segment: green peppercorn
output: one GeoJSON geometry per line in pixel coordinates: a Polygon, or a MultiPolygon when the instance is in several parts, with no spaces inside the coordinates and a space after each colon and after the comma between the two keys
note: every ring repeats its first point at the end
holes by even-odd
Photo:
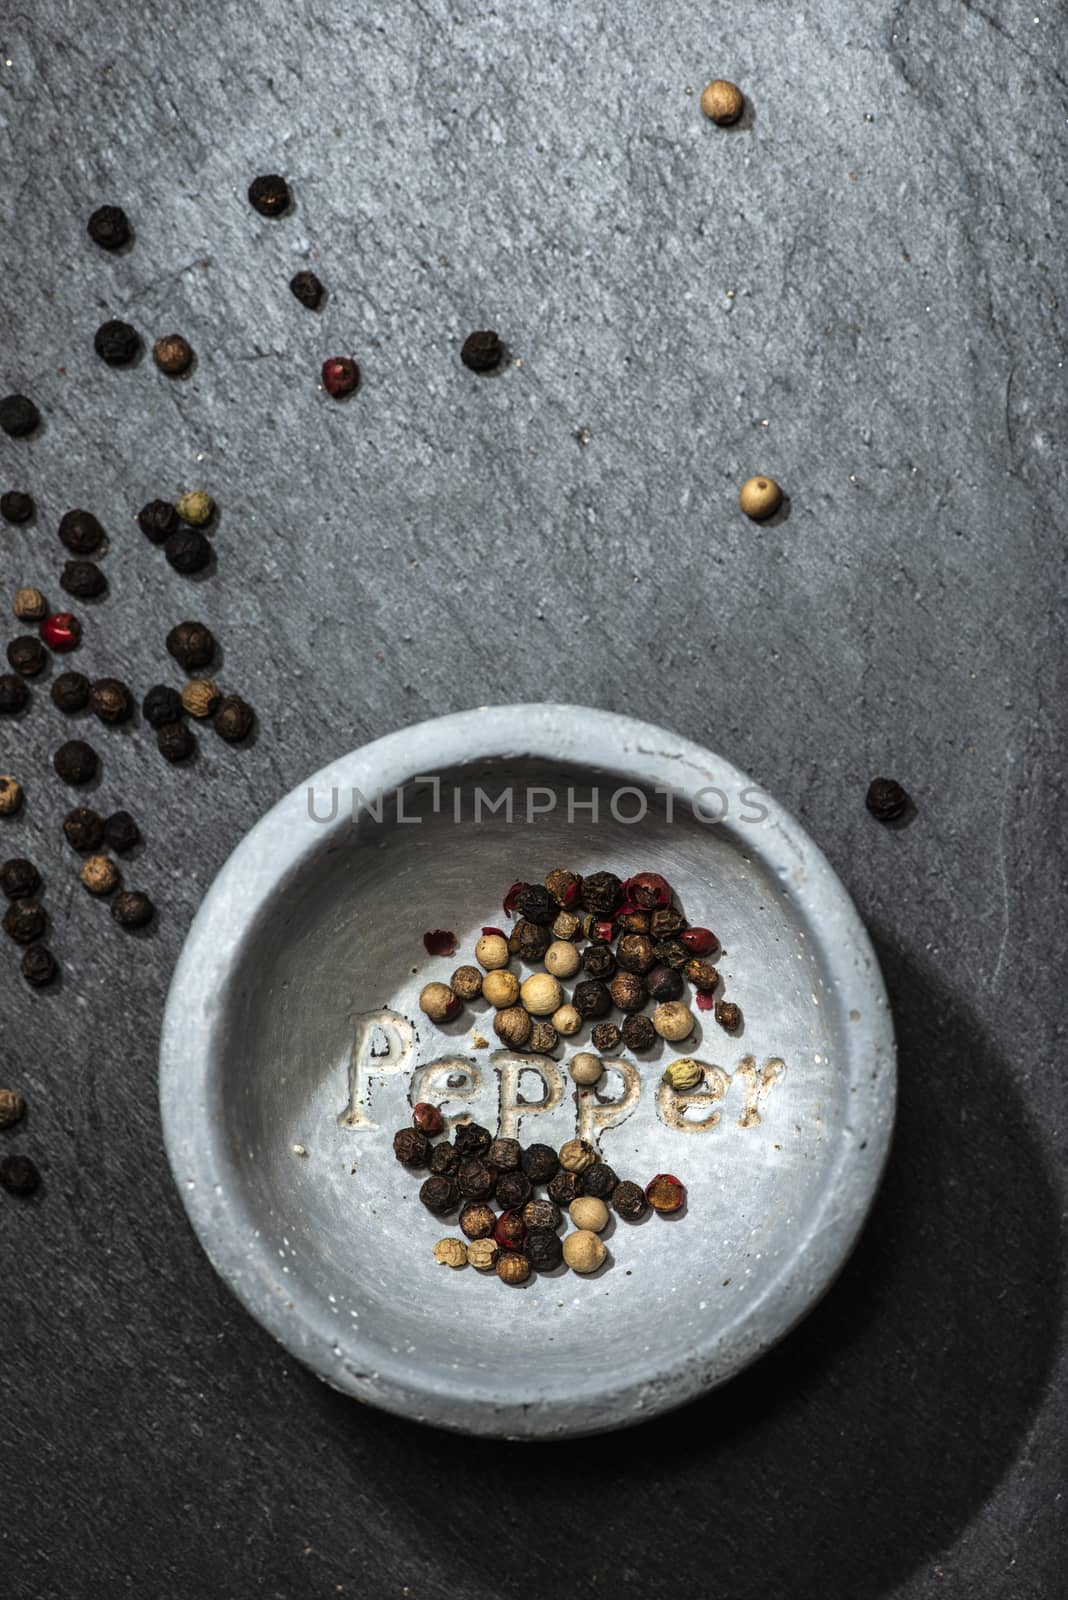
{"type": "Polygon", "coordinates": [[[703,1081],[703,1070],[699,1063],[692,1058],[684,1057],[669,1063],[662,1075],[662,1082],[676,1091],[688,1091],[694,1089],[703,1081]]]}
{"type": "Polygon", "coordinates": [[[211,495],[206,491],[201,489],[187,492],[181,496],[175,504],[175,510],[179,518],[189,525],[201,527],[210,522],[215,512],[215,503],[211,495]]]}
{"type": "Polygon", "coordinates": [[[585,1172],[597,1162],[596,1151],[590,1142],[581,1138],[573,1138],[563,1144],[558,1153],[561,1166],[564,1170],[578,1174],[585,1172]]]}

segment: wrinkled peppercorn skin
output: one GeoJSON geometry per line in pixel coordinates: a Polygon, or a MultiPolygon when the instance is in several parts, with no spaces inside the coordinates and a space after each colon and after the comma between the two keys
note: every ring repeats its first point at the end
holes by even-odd
{"type": "Polygon", "coordinates": [[[683,971],[684,975],[700,993],[711,993],[719,983],[719,974],[717,969],[712,965],[697,958],[693,957],[686,962],[683,971]]]}
{"type": "Polygon", "coordinates": [[[586,910],[600,917],[610,917],[620,903],[622,896],[622,881],[612,872],[601,872],[583,878],[582,902],[586,910]]]}
{"type": "Polygon", "coordinates": [[[551,893],[543,885],[528,885],[516,896],[516,905],[522,918],[539,926],[550,926],[556,916],[558,907],[551,893]]]}
{"type": "Polygon", "coordinates": [[[468,1201],[461,1208],[459,1218],[460,1229],[468,1239],[478,1239],[491,1237],[495,1229],[497,1218],[491,1207],[482,1201],[468,1201]]]}
{"type": "Polygon", "coordinates": [[[79,807],[68,812],[63,824],[63,830],[68,843],[79,853],[93,853],[103,840],[105,827],[104,819],[90,807],[79,807]]]}
{"type": "Polygon", "coordinates": [[[215,639],[210,630],[202,623],[195,621],[185,621],[176,625],[167,635],[166,646],[169,654],[185,669],[194,669],[208,665],[215,653],[215,639]]]}
{"type": "Polygon", "coordinates": [[[157,746],[162,756],[171,764],[176,764],[191,758],[196,748],[196,739],[192,732],[184,722],[173,722],[161,726],[157,732],[157,746]]]}
{"type": "Polygon", "coordinates": [[[453,1137],[456,1148],[463,1157],[474,1156],[484,1156],[492,1141],[492,1137],[488,1129],[474,1122],[458,1124],[454,1130],[453,1137]]]}
{"type": "Polygon", "coordinates": [[[869,812],[881,821],[891,821],[900,818],[908,807],[909,797],[903,786],[894,779],[886,778],[874,778],[869,786],[866,797],[866,805],[869,812]]]}
{"type": "Polygon", "coordinates": [[[15,900],[11,903],[2,920],[2,928],[16,943],[25,944],[32,943],[43,935],[46,925],[46,915],[43,907],[31,900],[25,898],[15,900]]]}
{"type": "Polygon", "coordinates": [[[59,523],[58,536],[66,548],[76,555],[90,555],[99,547],[104,537],[104,530],[97,518],[89,511],[82,509],[74,509],[64,514],[59,523]]]}
{"type": "Polygon", "coordinates": [[[60,580],[61,586],[66,593],[78,598],[97,598],[107,589],[107,579],[102,569],[90,560],[73,560],[65,563],[60,580]]]}
{"type": "Polygon", "coordinates": [[[142,531],[153,543],[160,544],[179,529],[180,520],[173,504],[158,498],[146,504],[139,513],[137,519],[142,531]]]}
{"type": "Polygon", "coordinates": [[[432,1173],[437,1175],[456,1176],[459,1170],[461,1162],[460,1152],[450,1142],[442,1142],[433,1147],[430,1158],[430,1169],[432,1173]]]}
{"type": "Polygon", "coordinates": [[[614,1050],[618,1047],[621,1041],[621,1031],[618,1025],[613,1022],[603,1022],[595,1025],[591,1033],[591,1041],[597,1051],[604,1052],[614,1050]]]}
{"type": "Polygon", "coordinates": [[[479,1156],[462,1158],[457,1174],[457,1182],[460,1193],[466,1198],[476,1200],[486,1200],[492,1197],[496,1188],[497,1174],[479,1156]]]}
{"type": "Polygon", "coordinates": [[[243,699],[235,695],[228,695],[221,700],[212,720],[213,729],[226,742],[232,744],[240,743],[251,733],[254,722],[254,711],[243,699]]]}
{"type": "Polygon", "coordinates": [[[393,1136],[393,1151],[397,1160],[407,1167],[414,1169],[425,1167],[428,1163],[430,1152],[430,1145],[424,1134],[414,1127],[399,1129],[393,1136]]]}
{"type": "Polygon", "coordinates": [[[191,575],[203,570],[210,562],[212,555],[212,546],[210,541],[198,527],[181,527],[165,539],[163,547],[165,558],[172,569],[183,575],[191,575]]]}
{"type": "Polygon", "coordinates": [[[644,1192],[640,1186],[630,1181],[624,1181],[618,1184],[611,1197],[611,1205],[618,1215],[625,1221],[639,1221],[648,1209],[648,1203],[644,1192]]]}
{"type": "Polygon", "coordinates": [[[604,1162],[597,1161],[583,1173],[583,1194],[604,1200],[608,1200],[620,1181],[613,1169],[604,1162]]]}
{"type": "Polygon", "coordinates": [[[552,1200],[531,1198],[524,1204],[522,1212],[523,1221],[528,1230],[546,1230],[555,1231],[562,1225],[563,1217],[559,1207],[552,1200]]]}
{"type": "Polygon", "coordinates": [[[508,947],[511,954],[528,963],[535,963],[543,958],[552,940],[552,928],[521,919],[514,927],[508,937],[508,947]]]}
{"type": "Polygon", "coordinates": [[[636,973],[623,971],[618,973],[609,986],[609,992],[613,1003],[621,1010],[628,1013],[640,1011],[648,1000],[648,992],[642,979],[636,973]]]}
{"type": "Polygon", "coordinates": [[[79,786],[90,782],[95,775],[98,765],[98,760],[95,750],[84,740],[69,740],[59,747],[53,757],[53,766],[58,776],[65,782],[73,786],[79,786]]]}
{"type": "Polygon", "coordinates": [[[590,980],[576,986],[573,993],[572,1002],[583,1018],[604,1017],[611,1008],[612,1002],[611,994],[605,984],[598,980],[590,980]]]}
{"type": "Polygon", "coordinates": [[[40,883],[38,871],[32,862],[25,858],[11,858],[0,864],[0,891],[6,899],[17,900],[27,899],[36,893],[40,883]]]}
{"type": "Polygon", "coordinates": [[[522,1250],[534,1271],[549,1272],[560,1266],[562,1259],[562,1242],[556,1232],[545,1229],[534,1229],[527,1232],[522,1250]]]}
{"type": "Polygon", "coordinates": [[[736,1003],[720,1000],[715,1004],[714,1013],[717,1022],[725,1031],[734,1032],[740,1027],[742,1019],[741,1009],[736,1003]]]}
{"type": "Polygon", "coordinates": [[[674,939],[662,940],[654,946],[654,959],[657,964],[665,965],[674,970],[682,970],[690,957],[690,953],[684,944],[674,939]]]}
{"type": "Polygon", "coordinates": [[[6,652],[8,662],[19,675],[25,677],[35,676],[43,670],[47,659],[45,650],[39,639],[28,634],[16,638],[8,644],[6,652]]]}
{"type": "Polygon", "coordinates": [[[549,1182],[559,1170],[559,1159],[556,1151],[548,1145],[535,1143],[522,1152],[520,1165],[532,1184],[544,1184],[549,1182]]]}
{"type": "Polygon", "coordinates": [[[183,714],[183,706],[179,692],[168,685],[156,685],[147,692],[142,703],[142,714],[147,722],[155,729],[180,720],[183,714]]]}
{"type": "Polygon", "coordinates": [[[641,975],[648,971],[655,963],[655,942],[646,934],[628,933],[619,938],[616,948],[617,965],[625,972],[641,975]]]}
{"type": "Polygon", "coordinates": [[[135,359],[141,348],[140,334],[130,324],[117,320],[109,320],[99,327],[94,337],[94,351],[105,363],[115,366],[127,365],[135,359]]]}
{"type": "Polygon", "coordinates": [[[674,907],[668,906],[651,910],[649,932],[656,941],[672,937],[687,927],[687,921],[684,915],[674,907]]]}
{"type": "Polygon", "coordinates": [[[502,1207],[509,1210],[522,1208],[532,1196],[532,1184],[526,1174],[518,1170],[501,1173],[497,1178],[495,1189],[495,1198],[502,1207]]]}
{"type": "Polygon", "coordinates": [[[519,1140],[512,1138],[497,1138],[492,1141],[486,1153],[485,1158],[487,1164],[494,1167],[500,1172],[516,1170],[519,1166],[522,1152],[519,1140]]]}
{"type": "Polygon", "coordinates": [[[261,215],[268,218],[276,218],[284,214],[290,206],[291,198],[289,187],[284,177],[278,174],[267,174],[256,177],[250,184],[248,190],[248,199],[253,208],[261,215]]]}
{"type": "Polygon", "coordinates": [[[561,1168],[547,1185],[547,1195],[562,1211],[566,1211],[575,1198],[584,1193],[583,1174],[567,1171],[561,1168]]]}
{"type": "Polygon", "coordinates": [[[617,966],[616,958],[611,948],[606,944],[597,943],[588,945],[582,954],[582,967],[591,979],[606,980],[615,974],[617,966]]]}
{"type": "Polygon", "coordinates": [[[495,330],[480,330],[467,335],[461,348],[460,358],[465,367],[476,373],[486,373],[499,367],[503,358],[504,350],[495,330]]]}
{"type": "Polygon", "coordinates": [[[92,684],[89,697],[89,706],[98,719],[106,724],[113,725],[124,722],[132,716],[134,707],[132,695],[127,687],[119,680],[111,678],[97,680],[92,684]]]}
{"type": "Polygon", "coordinates": [[[53,703],[64,713],[73,713],[85,708],[88,703],[90,688],[89,679],[83,674],[76,672],[64,672],[54,680],[50,692],[53,703]]]}
{"type": "Polygon", "coordinates": [[[656,1041],[657,1035],[651,1019],[647,1015],[638,1014],[628,1016],[624,1022],[622,1030],[622,1041],[627,1048],[633,1051],[640,1051],[652,1048],[656,1041]]]}
{"type": "Polygon", "coordinates": [[[21,971],[25,980],[31,987],[38,988],[46,987],[54,980],[58,969],[54,958],[51,953],[44,945],[36,944],[26,951],[21,964],[21,971]]]}
{"type": "Polygon", "coordinates": [[[297,273],[291,278],[289,286],[296,299],[309,310],[318,310],[325,291],[322,283],[315,273],[305,270],[297,273]]]}
{"type": "Polygon", "coordinates": [[[443,1215],[455,1209],[459,1203],[460,1193],[456,1183],[450,1176],[434,1174],[427,1178],[420,1187],[419,1198],[423,1205],[435,1215],[443,1215]]]}
{"type": "Polygon", "coordinates": [[[110,251],[118,251],[126,245],[130,238],[130,225],[127,215],[120,206],[105,205],[98,208],[90,215],[87,225],[87,231],[91,240],[101,248],[110,251]]]}

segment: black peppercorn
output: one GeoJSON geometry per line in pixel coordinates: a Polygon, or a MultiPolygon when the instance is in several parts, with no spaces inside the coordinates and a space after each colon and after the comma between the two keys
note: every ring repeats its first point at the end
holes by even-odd
{"type": "Polygon", "coordinates": [[[620,1217],[627,1221],[638,1221],[648,1209],[648,1203],[644,1192],[638,1184],[630,1181],[623,1181],[618,1184],[611,1195],[611,1205],[620,1217]]]}
{"type": "Polygon", "coordinates": [[[540,961],[544,956],[552,940],[552,929],[524,919],[519,921],[511,931],[508,938],[508,945],[510,953],[529,963],[540,961]]]}
{"type": "Polygon", "coordinates": [[[518,1140],[511,1138],[497,1138],[491,1142],[485,1156],[486,1163],[501,1172],[515,1170],[519,1167],[522,1151],[518,1140]]]}
{"type": "Polygon", "coordinates": [[[7,899],[22,899],[33,895],[39,886],[39,875],[33,863],[24,858],[11,858],[0,864],[0,891],[7,899]]]}
{"type": "Polygon", "coordinates": [[[186,670],[207,666],[214,655],[215,641],[211,631],[202,623],[195,621],[185,621],[176,625],[167,635],[166,646],[169,654],[186,670]]]}
{"type": "Polygon", "coordinates": [[[734,1032],[740,1026],[742,1019],[741,1009],[736,1003],[721,1000],[715,1003],[714,1013],[716,1021],[725,1031],[734,1032]]]}
{"type": "Polygon", "coordinates": [[[556,1231],[561,1225],[563,1218],[559,1207],[552,1201],[545,1199],[529,1199],[523,1207],[522,1216],[525,1227],[529,1230],[549,1230],[556,1231]]]}
{"type": "Polygon", "coordinates": [[[459,1170],[461,1160],[460,1153],[452,1144],[446,1141],[433,1146],[430,1157],[430,1171],[437,1175],[455,1176],[459,1170]]]}
{"type": "Polygon", "coordinates": [[[40,1180],[38,1170],[30,1158],[20,1155],[12,1155],[4,1158],[0,1163],[0,1186],[17,1196],[29,1196],[38,1188],[40,1180]]]}
{"type": "Polygon", "coordinates": [[[901,784],[891,778],[875,778],[869,786],[866,797],[866,806],[875,817],[882,821],[892,821],[903,815],[909,803],[909,796],[901,784]]]}
{"type": "Polygon", "coordinates": [[[605,1163],[598,1161],[583,1173],[583,1191],[584,1195],[606,1200],[610,1198],[619,1181],[613,1169],[605,1163]]]}
{"type": "Polygon", "coordinates": [[[251,732],[254,721],[254,713],[251,706],[240,697],[235,695],[227,695],[221,700],[212,720],[213,729],[226,743],[237,744],[244,740],[251,732]]]}
{"type": "Polygon", "coordinates": [[[58,776],[66,783],[77,786],[90,782],[97,771],[98,760],[95,750],[84,740],[69,740],[59,747],[53,757],[53,766],[58,776]]]}
{"type": "Polygon", "coordinates": [[[628,1015],[623,1024],[622,1031],[622,1041],[627,1048],[633,1051],[642,1051],[652,1048],[656,1041],[656,1032],[651,1019],[645,1014],[628,1015]]]}
{"type": "Polygon", "coordinates": [[[147,692],[142,703],[142,714],[147,722],[156,729],[181,720],[184,712],[180,693],[172,687],[165,685],[156,685],[147,692]]]}
{"type": "Polygon", "coordinates": [[[141,837],[139,829],[133,817],[126,810],[120,810],[107,817],[104,827],[105,838],[111,849],[117,853],[124,854],[140,842],[141,837]]]}
{"type": "Polygon", "coordinates": [[[640,974],[647,972],[655,963],[653,940],[647,934],[629,933],[620,937],[616,950],[617,965],[626,972],[640,974]]]}
{"type": "Polygon", "coordinates": [[[495,1171],[487,1166],[479,1156],[461,1157],[461,1162],[456,1175],[459,1191],[465,1198],[483,1200],[490,1198],[494,1193],[497,1175],[495,1171]]]}
{"type": "Polygon", "coordinates": [[[645,982],[650,995],[658,1001],[677,1000],[683,992],[683,980],[680,972],[667,965],[657,965],[652,968],[646,976],[645,982]]]}
{"type": "Polygon", "coordinates": [[[90,560],[73,560],[65,563],[60,580],[61,586],[66,593],[79,598],[96,598],[107,589],[107,580],[101,568],[90,560]]]}
{"type": "Polygon", "coordinates": [[[393,1137],[393,1151],[396,1159],[408,1168],[418,1168],[426,1166],[429,1160],[430,1146],[426,1137],[412,1126],[398,1130],[393,1137]]]}
{"type": "Polygon", "coordinates": [[[87,231],[92,241],[102,248],[111,251],[119,250],[129,241],[130,229],[128,219],[123,209],[117,206],[105,205],[96,209],[88,220],[87,231]]]}
{"type": "Polygon", "coordinates": [[[640,910],[622,914],[617,919],[617,924],[620,931],[624,933],[639,934],[648,934],[650,930],[650,915],[648,911],[640,910]]]}
{"type": "Polygon", "coordinates": [[[516,905],[522,917],[535,924],[546,926],[553,922],[559,908],[548,889],[540,885],[529,885],[516,896],[516,905]]]}
{"type": "Polygon", "coordinates": [[[28,634],[16,638],[9,643],[6,653],[8,662],[17,673],[24,677],[36,675],[42,671],[46,662],[46,653],[39,639],[28,634]]]}
{"type": "Polygon", "coordinates": [[[0,399],[0,428],[10,437],[24,437],[34,432],[40,422],[40,414],[35,404],[27,396],[13,394],[0,399]]]}
{"type": "Polygon", "coordinates": [[[481,1125],[472,1122],[458,1124],[454,1131],[454,1143],[461,1157],[484,1156],[492,1141],[492,1137],[488,1129],[481,1125]]]}
{"type": "Polygon", "coordinates": [[[497,1219],[496,1214],[490,1206],[482,1201],[469,1201],[461,1207],[459,1218],[460,1229],[468,1239],[488,1238],[493,1234],[497,1219]]]}
{"type": "Polygon", "coordinates": [[[157,732],[157,745],[160,752],[169,763],[176,764],[188,759],[195,752],[197,740],[185,722],[173,722],[160,727],[157,732]]]}
{"type": "Polygon", "coordinates": [[[199,528],[192,527],[182,527],[167,538],[164,544],[164,554],[170,566],[183,575],[193,574],[201,570],[210,562],[212,551],[211,543],[199,528]]]}
{"type": "Polygon", "coordinates": [[[606,871],[593,874],[584,878],[582,890],[582,902],[586,910],[600,917],[608,917],[614,912],[622,897],[622,882],[615,874],[606,871]]]}
{"type": "Polygon", "coordinates": [[[612,998],[606,985],[599,980],[590,980],[577,985],[573,992],[572,1003],[584,1018],[602,1018],[611,1008],[612,998]]]}
{"type": "Polygon", "coordinates": [[[21,964],[22,975],[27,983],[36,988],[43,988],[52,982],[57,972],[57,965],[50,951],[43,945],[37,944],[26,951],[21,964]]]}
{"type": "Polygon", "coordinates": [[[621,1010],[628,1013],[640,1011],[648,1000],[648,992],[642,979],[636,974],[629,972],[619,972],[612,981],[609,990],[613,1003],[621,1010]]]}
{"type": "Polygon", "coordinates": [[[461,348],[461,361],[470,370],[481,374],[498,368],[504,356],[504,348],[495,330],[480,330],[472,333],[466,337],[461,348]]]}
{"type": "Polygon", "coordinates": [[[524,1253],[535,1271],[550,1272],[560,1265],[562,1258],[562,1242],[555,1231],[548,1229],[534,1229],[527,1232],[524,1242],[524,1253]]]}
{"type": "Polygon", "coordinates": [[[132,716],[134,705],[132,696],[128,688],[119,680],[112,678],[98,679],[92,684],[89,697],[89,707],[101,722],[113,725],[126,721],[132,716]]]}
{"type": "Polygon", "coordinates": [[[2,922],[3,929],[12,939],[21,944],[29,944],[40,938],[46,926],[46,915],[43,907],[28,899],[15,899],[6,912],[2,922]]]}
{"type": "Polygon", "coordinates": [[[180,520],[173,504],[159,498],[146,504],[138,514],[138,522],[145,536],[154,543],[161,544],[180,527],[180,520]]]}
{"type": "Polygon", "coordinates": [[[690,953],[682,943],[675,939],[660,940],[654,947],[654,957],[657,964],[665,965],[674,970],[681,970],[690,958],[690,953]]]}
{"type": "Polygon", "coordinates": [[[710,993],[715,989],[719,981],[719,972],[714,966],[695,957],[691,957],[685,964],[682,970],[685,976],[699,992],[710,993]]]}
{"type": "Polygon", "coordinates": [[[497,1179],[495,1190],[495,1197],[504,1210],[516,1209],[524,1206],[531,1197],[532,1185],[528,1176],[520,1170],[501,1172],[497,1179]]]}
{"type": "Polygon", "coordinates": [[[566,909],[572,909],[579,901],[582,881],[578,875],[568,869],[558,868],[548,873],[545,879],[545,886],[559,907],[566,909]]]}
{"type": "Polygon", "coordinates": [[[323,285],[315,273],[308,270],[297,272],[291,279],[289,286],[294,295],[302,305],[311,310],[318,310],[325,292],[323,285]]]}
{"type": "Polygon", "coordinates": [[[155,913],[155,908],[147,895],[138,891],[125,891],[115,895],[111,903],[111,913],[114,920],[122,927],[134,929],[141,928],[151,921],[155,913]]]}
{"type": "Polygon", "coordinates": [[[544,1184],[550,1181],[559,1170],[559,1159],[556,1151],[548,1145],[536,1143],[528,1147],[521,1155],[521,1168],[533,1184],[544,1184]]]}
{"type": "Polygon", "coordinates": [[[0,678],[0,715],[15,715],[23,710],[29,700],[29,692],[22,678],[14,674],[2,674],[0,678]]]}
{"type": "Polygon", "coordinates": [[[655,909],[650,913],[650,932],[656,940],[670,938],[687,927],[687,919],[676,908],[668,906],[655,909]]]}
{"type": "Polygon", "coordinates": [[[272,218],[282,215],[290,205],[290,193],[286,180],[279,174],[269,174],[256,177],[248,187],[248,199],[253,208],[264,217],[272,218]]]}
{"type": "Polygon", "coordinates": [[[617,1049],[621,1041],[621,1030],[614,1022],[602,1022],[595,1025],[591,1032],[591,1041],[595,1049],[601,1052],[607,1052],[617,1049]]]}
{"type": "Polygon", "coordinates": [[[574,1200],[584,1192],[582,1174],[559,1169],[547,1186],[547,1195],[562,1210],[566,1210],[574,1200]]]}
{"type": "Polygon", "coordinates": [[[105,826],[104,819],[89,807],[78,807],[68,813],[62,825],[66,839],[73,849],[81,853],[91,853],[97,850],[104,837],[105,826]]]}
{"type": "Polygon", "coordinates": [[[94,348],[97,355],[109,365],[119,366],[128,364],[134,360],[142,346],[138,331],[129,324],[119,320],[109,320],[99,327],[94,338],[94,348]]]}
{"type": "Polygon", "coordinates": [[[104,538],[104,530],[97,518],[89,511],[82,509],[74,509],[64,514],[59,523],[58,535],[62,543],[75,554],[82,555],[92,554],[98,547],[104,538]]]}
{"type": "Polygon", "coordinates": [[[460,1196],[456,1183],[451,1177],[444,1175],[431,1175],[422,1184],[419,1191],[419,1198],[423,1205],[435,1215],[441,1215],[453,1210],[458,1205],[460,1196]]]}
{"type": "Polygon", "coordinates": [[[88,702],[90,687],[89,678],[78,672],[71,671],[60,674],[53,682],[50,693],[53,703],[61,710],[67,713],[73,713],[84,709],[88,702]]]}
{"type": "Polygon", "coordinates": [[[582,966],[590,978],[603,980],[612,977],[616,970],[616,957],[608,944],[589,944],[582,954],[582,966]]]}
{"type": "Polygon", "coordinates": [[[7,491],[0,498],[0,515],[11,524],[20,525],[26,522],[33,516],[35,509],[34,501],[30,495],[19,491],[7,491]]]}

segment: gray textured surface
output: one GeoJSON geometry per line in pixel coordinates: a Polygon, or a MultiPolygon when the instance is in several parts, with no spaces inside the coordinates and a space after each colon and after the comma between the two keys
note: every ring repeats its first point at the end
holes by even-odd
{"type": "Polygon", "coordinates": [[[145,686],[169,674],[162,635],[186,614],[218,626],[226,682],[250,694],[262,716],[255,749],[230,753],[208,738],[192,771],[165,770],[143,731],[92,734],[105,759],[99,802],[127,801],[149,840],[130,872],[164,907],[157,932],[124,942],[79,887],[56,830],[67,800],[47,765],[62,723],[39,688],[31,715],[0,730],[3,763],[27,784],[25,817],[3,825],[4,852],[33,854],[45,872],[63,989],[32,997],[3,952],[3,1060],[34,1108],[5,1146],[38,1154],[48,1187],[28,1208],[3,1207],[4,1578],[19,1600],[98,1593],[106,1578],[152,1594],[499,1596],[576,1584],[626,1594],[754,1594],[1047,1596],[1054,1592],[1061,1340],[1062,988],[1052,907],[1064,852],[1062,611],[1063,269],[1063,8],[759,3],[719,18],[696,6],[381,7],[116,3],[105,12],[46,0],[0,20],[2,385],[34,393],[48,417],[39,440],[0,443],[0,475],[39,498],[37,525],[0,531],[4,580],[58,589],[58,515],[86,504],[109,526],[111,595],[87,613],[81,663],[145,686]],[[230,1303],[189,1234],[162,1158],[155,1099],[155,1039],[169,971],[201,892],[245,827],[308,770],[398,723],[487,700],[557,696],[634,711],[719,749],[800,814],[846,880],[880,944],[903,1046],[900,1139],[874,1223],[838,1290],[785,1348],[726,1394],[616,1448],[520,1455],[409,1430],[339,1401],[301,1373],[230,1303]],[[218,570],[202,584],[175,577],[129,520],[144,498],[203,482],[219,497],[218,570]],[[201,358],[191,383],[102,368],[90,347],[106,314],[191,337],[201,358]],[[721,71],[752,97],[752,126],[719,134],[684,91],[721,71]],[[737,484],[758,469],[780,477],[792,501],[788,521],[756,531],[734,509],[737,484]],[[458,339],[483,324],[497,325],[523,366],[479,382],[457,366],[458,339]],[[868,777],[888,768],[916,794],[914,825],[881,832],[860,804],[868,777]],[[84,240],[86,214],[105,199],[127,204],[139,233],[133,253],[113,261],[84,240]],[[285,223],[261,222],[242,198],[250,176],[277,168],[293,177],[299,206],[285,223]],[[351,346],[365,365],[362,395],[337,408],[315,389],[321,357],[351,346]],[[307,259],[333,291],[318,320],[295,304],[284,283],[307,259]]]}

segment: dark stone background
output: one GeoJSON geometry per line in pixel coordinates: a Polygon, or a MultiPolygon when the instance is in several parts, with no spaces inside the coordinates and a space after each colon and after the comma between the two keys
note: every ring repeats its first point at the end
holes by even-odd
{"type": "Polygon", "coordinates": [[[1,1143],[39,1159],[45,1187],[29,1204],[0,1197],[0,1589],[14,1599],[355,1596],[479,1600],[534,1594],[855,1599],[1054,1596],[1063,1510],[1063,934],[1054,913],[1063,877],[1064,306],[1063,7],[761,0],[719,14],[693,0],[538,3],[154,0],[38,0],[0,17],[1,388],[31,392],[47,417],[38,439],[0,442],[0,477],[38,497],[36,523],[0,532],[4,594],[33,581],[58,600],[58,516],[84,504],[108,526],[110,595],[88,606],[78,666],[147,686],[179,679],[162,646],[173,621],[199,615],[220,634],[220,678],[259,708],[255,746],[233,752],[207,732],[188,771],[164,766],[145,727],[87,730],[104,761],[93,804],[129,804],[147,839],[126,875],[162,908],[151,934],[126,938],[80,887],[58,825],[72,799],[51,772],[49,753],[70,730],[39,681],[29,713],[0,727],[1,768],[24,781],[26,810],[0,826],[4,854],[31,854],[42,868],[62,986],[37,996],[21,983],[14,946],[0,951],[1,1079],[23,1089],[33,1109],[1,1143]],[[155,1045],[167,978],[210,877],[260,812],[324,760],[402,723],[487,701],[568,698],[659,720],[723,752],[802,816],[853,892],[879,944],[901,1034],[901,1123],[886,1184],[858,1253],[825,1303],[778,1351],[705,1403],[619,1438],[531,1449],[442,1437],[344,1402],[302,1371],[231,1303],[190,1233],[160,1147],[155,1045]],[[217,566],[202,582],[179,578],[131,521],[144,499],[203,484],[218,497],[217,566]],[[91,334],[108,314],[192,339],[200,358],[189,382],[98,363],[91,334]],[[751,101],[743,127],[722,133],[701,119],[696,94],[716,72],[738,79],[751,101]],[[517,362],[493,381],[471,378],[456,360],[465,331],[499,327],[517,362]],[[737,486],[758,470],[782,479],[790,516],[759,530],[737,513],[737,486]],[[863,810],[867,779],[889,770],[915,794],[912,825],[883,830],[863,810]],[[85,240],[87,213],[105,200],[131,211],[137,245],[113,260],[85,240]],[[263,169],[291,176],[296,213],[265,223],[244,202],[246,183],[263,169]],[[321,358],[351,348],[364,364],[363,392],[338,406],[316,389],[321,358]],[[318,268],[331,296],[318,318],[298,307],[285,282],[304,263],[318,268]]]}

